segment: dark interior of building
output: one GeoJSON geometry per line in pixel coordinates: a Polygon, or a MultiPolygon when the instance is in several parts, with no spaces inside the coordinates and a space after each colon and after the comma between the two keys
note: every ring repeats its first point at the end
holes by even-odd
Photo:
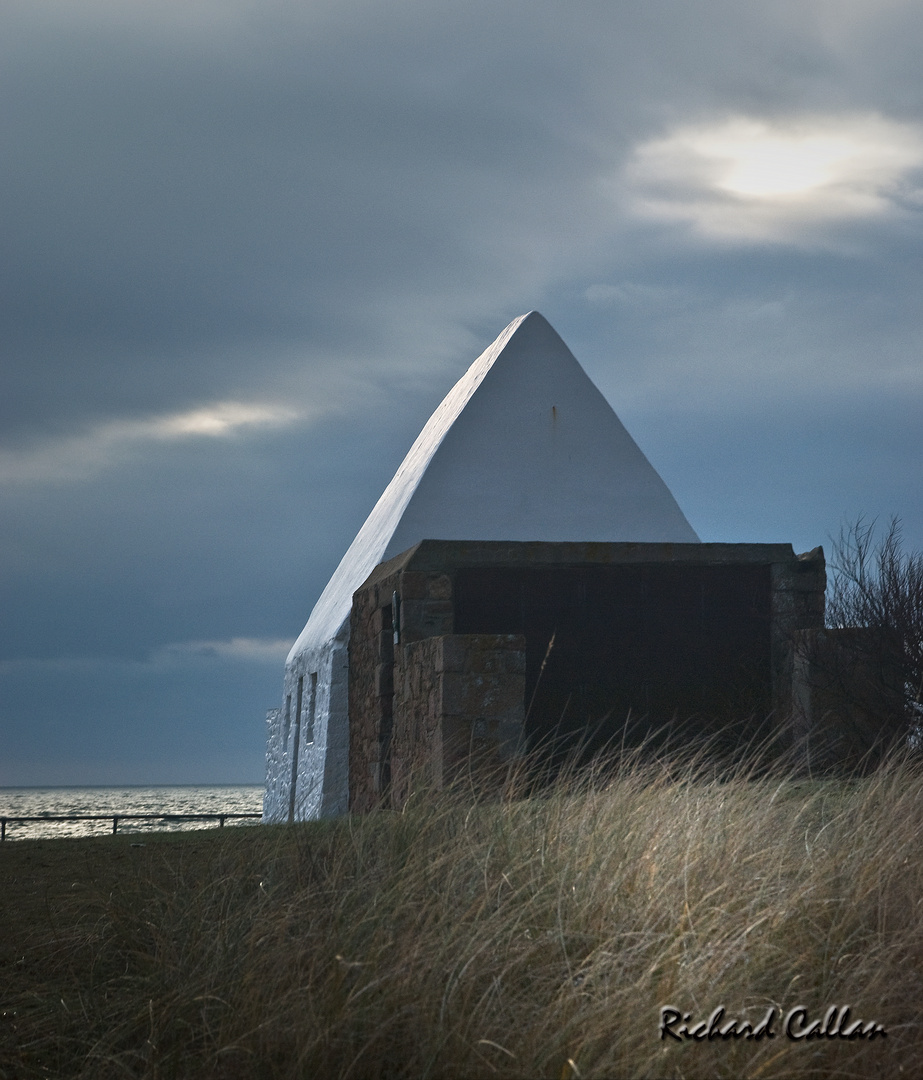
{"type": "Polygon", "coordinates": [[[763,565],[677,565],[673,564],[599,565],[570,568],[472,568],[455,571],[455,634],[524,634],[527,645],[525,709],[529,744],[553,746],[555,754],[571,751],[579,740],[589,755],[608,743],[632,745],[669,736],[683,741],[689,736],[716,736],[737,747],[764,734],[771,707],[770,606],[770,567],[763,565]]]}

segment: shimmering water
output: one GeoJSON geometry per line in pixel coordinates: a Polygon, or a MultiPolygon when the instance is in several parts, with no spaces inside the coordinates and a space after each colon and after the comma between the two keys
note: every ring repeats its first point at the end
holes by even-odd
{"type": "MultiPolygon", "coordinates": [[[[166,814],[256,812],[262,809],[263,786],[259,785],[187,785],[189,786],[0,788],[0,817],[21,816],[97,814],[162,813],[166,814]]],[[[6,823],[6,840],[112,834],[112,819],[108,821],[6,823]]],[[[155,821],[119,821],[118,833],[186,830],[218,827],[218,821],[167,822],[155,821]]],[[[225,827],[257,824],[259,819],[229,819],[225,827]]]]}

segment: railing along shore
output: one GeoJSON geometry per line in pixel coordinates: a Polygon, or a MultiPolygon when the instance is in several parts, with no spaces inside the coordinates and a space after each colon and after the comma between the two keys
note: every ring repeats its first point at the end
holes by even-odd
{"type": "Polygon", "coordinates": [[[148,813],[129,813],[90,815],[46,815],[28,816],[14,815],[0,816],[0,841],[6,841],[7,824],[20,823],[98,821],[112,821],[112,835],[117,834],[119,823],[123,821],[140,820],[171,822],[190,820],[218,820],[220,827],[224,827],[226,820],[240,818],[262,818],[262,812],[226,812],[222,813],[194,813],[190,814],[148,813]]]}

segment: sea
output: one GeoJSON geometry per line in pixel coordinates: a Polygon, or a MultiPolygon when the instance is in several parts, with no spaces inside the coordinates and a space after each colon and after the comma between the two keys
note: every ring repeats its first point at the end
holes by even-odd
{"type": "MultiPolygon", "coordinates": [[[[59,838],[111,834],[113,830],[112,815],[151,813],[174,814],[225,814],[258,812],[262,810],[263,785],[184,785],[173,786],[0,788],[0,818],[99,814],[109,816],[109,820],[61,822],[51,821],[29,822],[6,821],[5,836],[6,841],[45,838],[59,838]]],[[[175,831],[220,827],[217,820],[193,821],[119,820],[118,834],[175,831]]],[[[226,821],[225,828],[259,824],[259,818],[231,819],[226,821]]]]}

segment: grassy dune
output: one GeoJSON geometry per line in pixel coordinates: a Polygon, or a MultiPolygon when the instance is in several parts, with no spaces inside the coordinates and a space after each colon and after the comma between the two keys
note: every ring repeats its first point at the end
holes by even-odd
{"type": "Polygon", "coordinates": [[[143,838],[129,837],[7,843],[1,850],[0,1077],[554,1077],[919,1077],[923,1060],[923,772],[904,762],[858,782],[809,782],[777,778],[715,780],[693,765],[625,766],[614,780],[570,779],[540,797],[473,806],[462,797],[419,795],[403,811],[325,823],[143,838]],[[661,1040],[660,1007],[667,1004],[702,1021],[720,1004],[729,1018],[758,1020],[776,1006],[774,1039],[661,1040]],[[781,1028],[786,1011],[801,1005],[811,1020],[848,1003],[854,1018],[879,1021],[886,1037],[788,1039],[781,1028]]]}

